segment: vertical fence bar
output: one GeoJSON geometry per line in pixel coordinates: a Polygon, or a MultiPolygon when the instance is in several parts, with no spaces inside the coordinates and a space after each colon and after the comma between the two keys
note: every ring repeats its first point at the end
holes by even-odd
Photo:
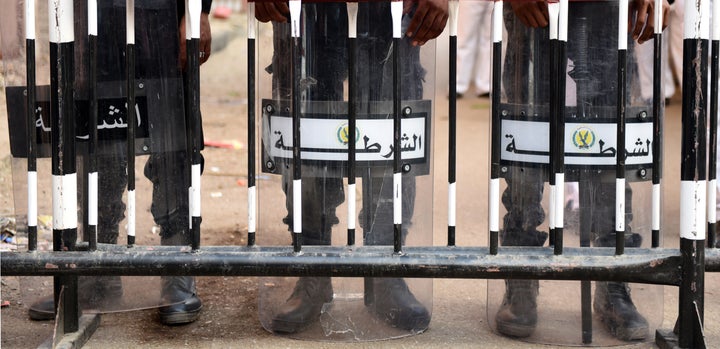
{"type": "Polygon", "coordinates": [[[557,153],[555,174],[557,187],[556,192],[555,208],[556,216],[555,222],[556,226],[556,241],[554,253],[558,255],[562,254],[563,248],[563,240],[565,197],[565,179],[564,175],[565,167],[564,155],[565,143],[565,124],[566,80],[567,57],[568,21],[568,12],[569,8],[568,0],[560,0],[560,9],[558,23],[558,37],[557,58],[558,58],[557,81],[559,94],[557,96],[557,120],[556,124],[558,137],[557,138],[557,153]]]}
{"type": "Polygon", "coordinates": [[[720,4],[716,0],[713,5],[711,53],[710,102],[710,120],[709,165],[708,216],[708,242],[707,246],[712,248],[716,247],[717,239],[717,216],[716,218],[717,192],[716,188],[717,182],[717,138],[718,118],[720,115],[718,112],[718,93],[720,74],[720,4]]]}
{"type": "Polygon", "coordinates": [[[292,38],[291,67],[292,87],[291,85],[292,106],[293,150],[293,244],[294,252],[300,252],[302,245],[302,199],[301,195],[302,191],[301,160],[300,105],[299,87],[300,83],[300,76],[299,57],[301,53],[301,37],[300,18],[302,6],[301,0],[289,0],[291,19],[291,34],[292,38]]]}
{"type": "Polygon", "coordinates": [[[625,142],[626,105],[627,57],[627,44],[629,0],[620,0],[619,4],[618,47],[617,96],[616,135],[617,144],[616,163],[615,213],[616,239],[616,255],[620,255],[624,254],[625,236],[625,157],[625,142]]]}
{"type": "Polygon", "coordinates": [[[555,173],[558,155],[557,140],[559,136],[557,126],[558,101],[556,96],[560,93],[558,89],[557,68],[558,70],[558,29],[559,3],[556,0],[547,2],[549,25],[549,46],[550,58],[547,64],[550,72],[550,79],[549,83],[550,87],[549,124],[549,135],[548,139],[549,161],[547,172],[549,179],[549,183],[550,189],[548,217],[550,241],[551,245],[556,246],[554,251],[558,250],[556,238],[557,216],[556,209],[557,189],[555,173]]]}
{"type": "MultiPolygon", "coordinates": [[[[662,133],[662,113],[663,115],[662,102],[663,98],[661,89],[663,77],[662,74],[662,25],[655,25],[654,32],[654,55],[653,78],[653,147],[652,151],[653,155],[652,184],[652,214],[651,221],[652,247],[659,247],[660,241],[660,229],[661,197],[660,184],[662,167],[661,164],[662,155],[661,151],[662,133]]],[[[663,23],[662,0],[654,0],[654,8],[655,23],[663,23]]]]}
{"type": "Polygon", "coordinates": [[[402,177],[401,160],[402,156],[400,143],[402,119],[402,109],[401,105],[402,99],[401,89],[400,54],[399,50],[402,37],[402,30],[401,26],[403,7],[403,2],[395,0],[391,2],[391,12],[393,24],[393,48],[392,52],[393,76],[393,146],[394,150],[393,155],[393,204],[394,238],[394,253],[401,253],[402,248],[401,244],[402,236],[402,177]]]}
{"type": "Polygon", "coordinates": [[[199,139],[201,126],[200,121],[200,73],[199,69],[200,63],[199,59],[201,53],[199,49],[200,36],[201,0],[186,0],[186,25],[187,47],[186,45],[188,84],[187,95],[189,99],[190,110],[186,110],[186,118],[189,126],[186,131],[190,142],[188,146],[191,164],[191,179],[189,195],[190,226],[192,233],[191,247],[194,252],[199,248],[202,218],[201,213],[201,159],[199,139]]]}
{"type": "Polygon", "coordinates": [[[97,37],[98,33],[97,20],[97,0],[88,0],[88,44],[89,66],[88,78],[89,82],[89,126],[88,158],[89,162],[88,175],[88,220],[89,250],[93,251],[97,249],[98,199],[97,137],[98,113],[97,78],[97,37]]]}
{"type": "Polygon", "coordinates": [[[501,115],[500,106],[501,80],[503,17],[503,0],[496,0],[494,4],[492,20],[492,30],[493,44],[492,59],[491,124],[491,155],[489,193],[489,216],[488,220],[489,224],[490,244],[489,251],[491,255],[496,255],[498,251],[499,237],[499,206],[500,196],[499,181],[500,167],[501,115]]]}
{"type": "MultiPolygon", "coordinates": [[[[73,250],[77,239],[77,188],[74,105],[73,91],[74,79],[74,21],[72,0],[48,0],[49,16],[50,59],[51,65],[50,79],[51,83],[51,125],[53,208],[53,251],[73,250]]],[[[54,280],[55,302],[56,308],[61,304],[64,333],[77,331],[79,326],[79,311],[77,301],[77,276],[55,276],[54,280]],[[62,299],[58,299],[62,290],[63,295],[62,299]]]]}
{"type": "Polygon", "coordinates": [[[662,141],[664,110],[662,105],[663,101],[662,89],[661,88],[663,79],[662,68],[662,31],[663,15],[662,0],[655,0],[654,4],[655,9],[654,48],[653,85],[653,147],[652,151],[653,157],[652,182],[652,215],[651,219],[652,225],[652,239],[651,246],[655,248],[660,246],[661,189],[660,184],[662,172],[662,141]]]}
{"type": "Polygon", "coordinates": [[[135,188],[135,129],[136,125],[135,114],[135,31],[134,4],[134,0],[126,0],[126,89],[127,94],[126,98],[127,138],[127,174],[128,178],[127,209],[127,245],[132,247],[135,243],[136,211],[135,188]]]}
{"type": "Polygon", "coordinates": [[[706,133],[707,73],[709,26],[707,18],[709,7],[709,0],[687,0],[685,8],[683,54],[682,120],[680,212],[680,247],[682,259],[682,273],[679,298],[679,324],[678,343],[680,347],[686,348],[705,347],[702,326],[704,314],[704,264],[706,224],[705,218],[707,182],[706,169],[706,133]]]}
{"type": "Polygon", "coordinates": [[[248,126],[247,130],[248,134],[248,236],[247,246],[254,246],[256,241],[257,194],[256,183],[256,125],[255,121],[256,115],[256,106],[255,102],[256,84],[255,78],[256,70],[256,48],[255,44],[257,31],[257,22],[255,18],[255,2],[248,2],[247,15],[247,46],[248,58],[247,67],[248,79],[247,83],[248,93],[248,126]]]}
{"type": "Polygon", "coordinates": [[[456,170],[457,166],[456,162],[457,148],[457,43],[458,21],[459,0],[450,0],[449,5],[449,105],[448,156],[448,217],[447,246],[455,246],[456,235],[456,170]]]}
{"type": "Polygon", "coordinates": [[[37,251],[37,214],[38,210],[37,189],[37,151],[36,144],[37,140],[36,127],[36,121],[37,117],[36,112],[36,78],[35,45],[36,34],[35,29],[35,0],[26,0],[25,15],[26,55],[26,80],[27,94],[26,105],[27,139],[27,185],[28,205],[27,207],[28,251],[37,251]]]}
{"type": "Polygon", "coordinates": [[[347,2],[348,24],[348,125],[347,129],[348,151],[347,167],[348,187],[347,191],[348,195],[347,206],[347,245],[352,246],[355,244],[356,218],[356,171],[357,111],[357,78],[356,65],[357,43],[357,26],[358,2],[347,2]]]}

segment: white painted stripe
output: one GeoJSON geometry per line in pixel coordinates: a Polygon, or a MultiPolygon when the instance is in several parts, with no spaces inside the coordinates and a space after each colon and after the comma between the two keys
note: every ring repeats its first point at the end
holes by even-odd
{"type": "Polygon", "coordinates": [[[300,17],[301,13],[302,5],[300,0],[289,0],[289,6],[291,21],[291,35],[295,38],[299,38],[301,34],[300,21],[300,17]]]}
{"type": "Polygon", "coordinates": [[[35,0],[26,0],[25,7],[25,31],[26,39],[34,40],[36,37],[36,33],[35,28],[36,22],[35,4],[35,0]]]}
{"type": "Polygon", "coordinates": [[[568,40],[568,22],[569,4],[569,0],[560,0],[559,24],[559,33],[558,38],[560,41],[567,42],[568,40]]]}
{"type": "Polygon", "coordinates": [[[248,32],[247,37],[250,39],[255,39],[257,34],[257,22],[255,16],[255,3],[253,2],[248,2],[247,15],[247,22],[248,32]]]}
{"type": "Polygon", "coordinates": [[[556,185],[550,185],[549,208],[549,215],[548,219],[549,229],[553,229],[557,226],[556,225],[555,221],[556,217],[555,209],[556,207],[555,203],[556,199],[556,185]]]}
{"type": "Polygon", "coordinates": [[[458,30],[458,21],[459,1],[457,0],[449,0],[449,36],[457,36],[458,30]]]}
{"type": "Polygon", "coordinates": [[[393,173],[393,186],[394,190],[393,197],[393,218],[394,224],[402,224],[402,173],[393,173]]]}
{"type": "Polygon", "coordinates": [[[489,192],[490,190],[489,197],[490,201],[488,206],[489,208],[489,219],[488,219],[490,231],[499,231],[499,201],[500,199],[499,194],[500,190],[499,179],[490,179],[489,192]]]}
{"type": "Polygon", "coordinates": [[[616,231],[625,231],[625,182],[626,182],[625,178],[616,178],[615,198],[616,202],[615,209],[615,223],[616,231]]]}
{"type": "Polygon", "coordinates": [[[68,229],[77,229],[77,178],[75,173],[60,176],[58,175],[52,175],[53,197],[53,229],[61,230],[68,229]]]}
{"type": "Polygon", "coordinates": [[[256,232],[256,226],[257,198],[256,187],[254,186],[248,188],[248,232],[252,233],[256,232]]]}
{"type": "Polygon", "coordinates": [[[48,0],[48,4],[49,14],[48,18],[49,22],[49,41],[52,43],[68,43],[74,41],[74,28],[73,5],[72,0],[48,0]]]}
{"type": "Polygon", "coordinates": [[[293,232],[298,233],[302,233],[302,199],[301,195],[302,191],[301,185],[302,187],[301,179],[293,180],[293,232]]]}
{"type": "Polygon", "coordinates": [[[402,38],[402,30],[401,26],[402,22],[403,1],[398,1],[396,0],[391,2],[391,12],[393,27],[393,38],[402,38]]]}
{"type": "Polygon", "coordinates": [[[348,187],[348,219],[347,217],[348,223],[348,229],[356,229],[356,184],[349,184],[348,187]]]}
{"type": "Polygon", "coordinates": [[[348,24],[348,38],[357,38],[357,24],[358,2],[347,2],[348,24]]]}
{"type": "Polygon", "coordinates": [[[685,7],[684,30],[684,39],[709,39],[709,22],[708,18],[709,12],[709,0],[685,0],[685,7]]]}
{"type": "Polygon", "coordinates": [[[189,16],[190,20],[190,28],[191,38],[198,39],[200,38],[200,24],[202,8],[201,0],[189,0],[188,7],[189,16]]]}
{"type": "Polygon", "coordinates": [[[714,179],[709,181],[708,187],[712,189],[707,191],[707,223],[717,223],[716,216],[717,193],[716,186],[718,180],[714,179]]]}
{"type": "Polygon", "coordinates": [[[97,11],[98,11],[97,4],[97,0],[88,0],[88,34],[92,36],[98,36],[98,32],[97,11]]]}
{"type": "Polygon", "coordinates": [[[136,197],[135,190],[130,190],[132,191],[128,191],[127,196],[128,205],[127,206],[127,236],[136,236],[136,197]]]}
{"type": "Polygon", "coordinates": [[[185,2],[185,12],[184,17],[185,19],[184,23],[185,27],[185,39],[188,41],[192,39],[192,34],[191,36],[192,29],[189,27],[191,26],[189,18],[190,18],[190,9],[188,5],[189,0],[184,0],[185,2]]]}
{"type": "Polygon", "coordinates": [[[558,40],[558,32],[560,4],[557,2],[551,2],[547,4],[549,16],[549,36],[550,40],[558,40]]]}
{"type": "Polygon", "coordinates": [[[556,207],[555,212],[556,212],[555,225],[556,228],[564,228],[564,215],[565,191],[564,193],[565,182],[564,173],[555,173],[556,193],[556,198],[555,203],[556,207]]]}
{"type": "Polygon", "coordinates": [[[456,183],[450,183],[448,190],[448,225],[452,227],[456,227],[456,183]]]}
{"type": "Polygon", "coordinates": [[[88,224],[97,226],[98,222],[98,172],[93,172],[88,174],[88,224]]]}
{"type": "Polygon", "coordinates": [[[664,0],[654,0],[654,14],[655,20],[654,33],[657,34],[661,34],[662,32],[662,25],[658,25],[659,23],[663,23],[663,10],[662,12],[663,7],[662,7],[664,0]]]}
{"type": "Polygon", "coordinates": [[[37,226],[38,205],[37,188],[37,172],[33,171],[29,171],[27,174],[28,190],[28,226],[37,226]]]}
{"type": "Polygon", "coordinates": [[[503,1],[495,1],[494,4],[493,14],[492,21],[492,30],[493,42],[496,43],[502,42],[503,24],[503,1]]]}
{"type": "Polygon", "coordinates": [[[705,212],[706,206],[704,202],[706,199],[706,181],[681,181],[680,194],[680,237],[691,240],[704,240],[706,237],[706,229],[705,212]]]}
{"type": "Polygon", "coordinates": [[[126,0],[126,44],[135,44],[135,17],[134,0],[126,0]]]}
{"type": "Polygon", "coordinates": [[[201,217],[201,164],[193,164],[191,170],[192,193],[191,210],[191,215],[195,217],[201,217]]]}
{"type": "Polygon", "coordinates": [[[654,184],[652,190],[652,225],[651,229],[656,230],[660,230],[661,220],[661,189],[660,184],[654,184]]]}
{"type": "Polygon", "coordinates": [[[712,40],[720,40],[720,1],[715,0],[713,3],[712,32],[712,40]]]}
{"type": "Polygon", "coordinates": [[[618,50],[627,50],[628,24],[629,0],[619,0],[618,31],[618,50]]]}

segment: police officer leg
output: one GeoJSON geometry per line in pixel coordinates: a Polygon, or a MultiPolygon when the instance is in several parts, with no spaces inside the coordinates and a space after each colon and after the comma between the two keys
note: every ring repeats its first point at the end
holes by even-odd
{"type": "MultiPolygon", "coordinates": [[[[336,208],[344,199],[342,179],[329,177],[304,177],[302,181],[302,212],[303,232],[301,237],[303,245],[330,245],[332,226],[340,222],[335,213],[336,208]]],[[[296,284],[292,293],[287,300],[273,316],[271,327],[274,332],[283,333],[295,333],[305,329],[319,319],[323,305],[332,301],[333,291],[330,277],[300,277],[296,284]]],[[[291,176],[283,175],[283,188],[286,194],[286,206],[289,213],[283,220],[292,232],[293,225],[293,196],[286,193],[292,193],[292,183],[291,176]]]]}
{"type": "MultiPolygon", "coordinates": [[[[372,292],[366,299],[367,306],[371,313],[393,327],[415,332],[420,332],[427,329],[430,319],[430,314],[424,305],[416,299],[403,278],[373,278],[366,281],[366,285],[370,284],[372,292]]],[[[363,185],[369,185],[363,197],[363,207],[360,213],[360,224],[364,231],[364,245],[393,245],[394,229],[393,218],[392,179],[391,175],[382,177],[364,178],[363,185]]],[[[414,208],[415,189],[415,178],[407,175],[403,180],[403,204],[402,235],[403,245],[410,226],[414,208]]]]}
{"type": "MultiPolygon", "coordinates": [[[[628,341],[645,339],[649,332],[649,326],[647,320],[639,313],[630,296],[630,288],[627,283],[617,282],[596,282],[594,301],[594,310],[610,333],[619,339],[628,341]]],[[[596,216],[593,222],[593,226],[595,234],[594,245],[602,247],[614,247],[616,243],[614,220],[614,211],[615,183],[595,183],[596,187],[593,191],[596,216]]],[[[642,240],[642,236],[632,232],[629,223],[632,219],[631,205],[632,199],[632,191],[628,184],[626,190],[626,215],[628,223],[626,227],[625,246],[629,248],[640,247],[642,240]]]]}
{"type": "MultiPolygon", "coordinates": [[[[546,232],[538,231],[537,227],[543,222],[545,215],[541,204],[543,192],[542,170],[534,168],[511,168],[510,172],[506,179],[507,187],[502,196],[502,201],[507,210],[501,235],[501,242],[503,246],[543,246],[548,236],[546,232]]],[[[504,298],[495,318],[498,332],[508,336],[517,337],[528,337],[534,332],[537,322],[537,305],[536,300],[539,293],[539,282],[535,280],[514,280],[510,279],[505,281],[506,287],[504,298]]]]}
{"type": "MultiPolygon", "coordinates": [[[[170,151],[172,152],[155,153],[151,155],[145,167],[145,176],[153,182],[153,197],[151,209],[155,222],[161,227],[161,245],[176,246],[190,245],[192,241],[191,231],[189,225],[189,199],[187,190],[189,182],[189,172],[187,168],[187,157],[185,151],[170,151]]],[[[163,303],[168,305],[158,308],[160,322],[167,325],[175,325],[193,322],[197,319],[202,308],[202,303],[197,295],[195,278],[191,276],[161,276],[162,287],[161,291],[163,303]]]]}

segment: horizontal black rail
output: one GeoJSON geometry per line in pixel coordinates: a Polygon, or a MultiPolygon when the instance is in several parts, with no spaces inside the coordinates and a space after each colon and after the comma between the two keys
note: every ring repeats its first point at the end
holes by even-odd
{"type": "MultiPolygon", "coordinates": [[[[537,247],[502,247],[496,255],[490,255],[487,247],[408,247],[400,254],[394,254],[392,246],[365,246],[359,247],[337,246],[307,246],[299,255],[290,247],[207,246],[198,251],[191,251],[190,247],[156,246],[137,246],[130,248],[114,245],[99,245],[98,251],[26,252],[4,252],[0,254],[2,261],[1,271],[3,275],[25,275],[40,276],[63,275],[130,275],[141,276],[172,275],[217,276],[322,276],[345,277],[388,277],[502,279],[508,278],[527,279],[586,280],[633,282],[679,286],[681,277],[681,258],[679,249],[628,249],[624,255],[615,255],[614,248],[565,248],[563,255],[554,255],[552,249],[537,247]]],[[[720,251],[713,249],[707,251],[709,271],[720,271],[720,251]]]]}

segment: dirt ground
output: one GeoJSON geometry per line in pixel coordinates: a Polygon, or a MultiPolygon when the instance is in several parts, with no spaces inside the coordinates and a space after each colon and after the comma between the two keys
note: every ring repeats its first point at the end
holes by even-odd
{"type": "MultiPolygon", "coordinates": [[[[247,156],[245,152],[247,99],[245,81],[245,16],[236,14],[227,21],[213,20],[215,52],[208,63],[202,67],[202,107],[206,140],[220,141],[237,146],[228,148],[207,147],[204,151],[206,167],[203,179],[203,226],[202,245],[246,245],[246,196],[247,156]]],[[[86,348],[175,348],[182,347],[205,348],[272,347],[326,348],[337,344],[294,340],[276,336],[263,329],[258,320],[258,277],[198,277],[198,290],[205,306],[199,320],[186,326],[169,327],[159,324],[155,309],[103,314],[100,327],[87,344],[86,348]]],[[[433,320],[427,333],[397,340],[368,343],[344,343],[351,347],[424,348],[428,347],[487,348],[523,348],[531,345],[492,334],[486,316],[488,289],[486,280],[435,280],[434,285],[434,309],[433,320]]],[[[487,145],[489,101],[485,99],[465,98],[458,103],[461,125],[459,138],[478,143],[478,148],[461,149],[459,158],[472,160],[460,165],[458,183],[479,183],[458,193],[458,227],[464,227],[458,234],[458,245],[483,245],[488,240],[484,230],[471,227],[486,227],[487,159],[487,145]]],[[[27,308],[32,299],[25,283],[14,277],[2,277],[1,298],[11,303],[1,311],[1,346],[7,348],[35,348],[53,334],[53,323],[28,321],[27,308]]],[[[0,99],[0,217],[13,214],[12,180],[8,141],[5,96],[2,92],[0,99]]],[[[677,247],[677,197],[678,169],[671,166],[667,171],[665,191],[665,225],[671,228],[665,232],[665,246],[677,247]]],[[[434,245],[444,244],[446,163],[444,152],[436,151],[435,195],[439,198],[435,207],[434,245]]],[[[715,275],[707,275],[706,280],[706,328],[709,343],[720,343],[720,302],[715,297],[720,283],[715,275]]],[[[660,286],[660,294],[664,296],[663,316],[659,320],[662,328],[671,328],[677,313],[677,288],[660,286]]],[[[447,132],[447,103],[444,93],[444,80],[437,80],[437,143],[447,132]]],[[[667,138],[679,143],[679,100],[668,108],[667,138]]],[[[153,227],[148,213],[149,197],[138,195],[138,205],[145,220],[139,219],[138,232],[153,232],[153,227]]],[[[666,147],[666,159],[679,159],[679,148],[671,144],[666,147]]],[[[139,282],[139,288],[150,288],[158,283],[157,278],[139,282]]],[[[158,238],[151,233],[141,238],[140,243],[153,243],[158,238]]],[[[633,345],[639,348],[654,347],[650,342],[633,345]]],[[[146,182],[140,182],[138,193],[148,189],[146,182]]],[[[441,53],[437,71],[444,71],[441,53]]],[[[138,159],[137,168],[141,170],[145,159],[138,159]]],[[[271,237],[262,242],[280,243],[271,237]]]]}

